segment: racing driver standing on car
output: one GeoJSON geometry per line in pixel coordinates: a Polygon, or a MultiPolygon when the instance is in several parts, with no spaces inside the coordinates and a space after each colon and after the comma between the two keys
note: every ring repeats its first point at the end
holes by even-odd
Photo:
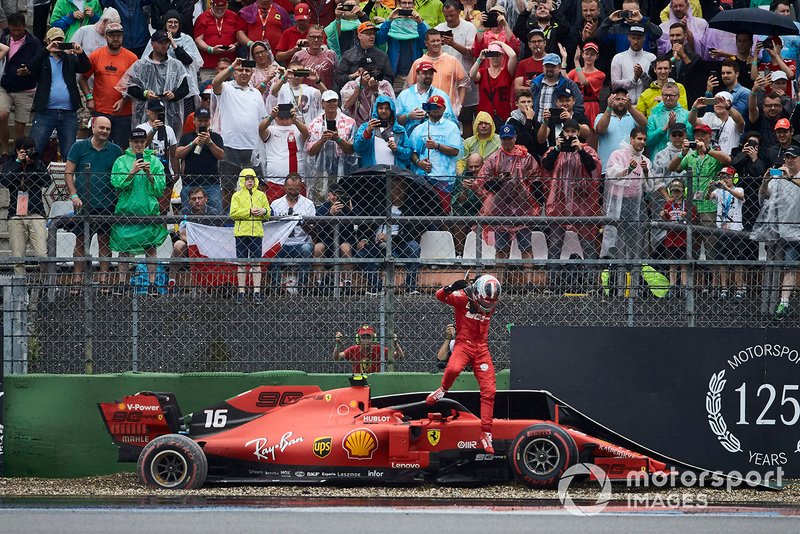
{"type": "Polygon", "coordinates": [[[426,400],[428,405],[433,405],[443,398],[458,376],[467,364],[471,365],[480,388],[481,444],[486,453],[494,454],[491,434],[496,386],[494,367],[488,345],[488,334],[491,317],[496,307],[501,291],[501,285],[493,275],[482,275],[470,285],[466,280],[459,280],[438,290],[436,294],[437,299],[454,307],[456,335],[454,347],[443,376],[441,387],[429,395],[426,400]]]}

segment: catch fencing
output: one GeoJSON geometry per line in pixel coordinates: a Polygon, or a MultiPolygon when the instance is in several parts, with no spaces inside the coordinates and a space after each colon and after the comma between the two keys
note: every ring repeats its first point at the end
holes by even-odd
{"type": "MultiPolygon", "coordinates": [[[[365,177],[331,177],[332,195],[323,190],[308,192],[316,200],[313,214],[277,209],[270,218],[248,212],[244,219],[250,234],[257,225],[265,229],[259,254],[247,259],[236,253],[234,221],[227,215],[200,214],[164,202],[161,193],[142,194],[152,212],[118,214],[122,192],[105,214],[84,203],[76,213],[68,190],[56,188],[47,214],[47,258],[28,258],[28,267],[20,272],[25,257],[9,257],[5,263],[19,272],[5,280],[3,321],[6,373],[196,372],[245,372],[287,369],[348,373],[362,365],[333,357],[359,342],[357,331],[364,323],[374,328],[380,370],[439,372],[437,352],[447,353],[446,326],[454,321],[451,308],[435,300],[435,290],[460,278],[492,273],[503,283],[503,297],[492,320],[490,344],[498,369],[509,366],[510,334],[515,325],[797,327],[799,318],[788,308],[778,315],[782,289],[796,265],[792,234],[800,225],[770,207],[777,195],[794,195],[792,188],[764,195],[761,177],[740,179],[755,206],[744,212],[744,229],[731,229],[726,219],[716,223],[717,209],[695,213],[717,185],[705,186],[698,202],[689,177],[678,210],[657,188],[629,197],[609,193],[631,185],[597,178],[479,178],[455,179],[455,197],[466,189],[475,194],[469,211],[450,203],[423,178],[392,170],[365,177]],[[111,233],[111,249],[120,250],[140,233],[162,238],[144,247],[137,241],[121,254],[106,248],[103,233],[111,233]],[[344,202],[337,215],[316,215],[323,200],[344,202]],[[81,240],[88,245],[74,257],[74,245],[81,240]]],[[[789,179],[782,185],[800,189],[789,179]]]]}

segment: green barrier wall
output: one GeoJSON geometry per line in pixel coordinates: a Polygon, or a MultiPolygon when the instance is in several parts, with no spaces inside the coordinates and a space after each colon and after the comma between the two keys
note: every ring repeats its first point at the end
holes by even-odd
{"type": "MultiPolygon", "coordinates": [[[[141,391],[174,392],[184,415],[261,385],[317,385],[323,389],[347,387],[349,376],[340,374],[310,374],[292,371],[275,371],[254,374],[234,373],[152,374],[146,373],[128,373],[108,375],[6,375],[5,391],[5,451],[7,476],[54,477],[78,477],[134,470],[135,464],[116,462],[117,452],[106,430],[96,404],[120,399],[126,395],[141,391]]],[[[420,391],[431,391],[440,385],[441,375],[422,373],[384,373],[369,376],[373,396],[420,391]]],[[[477,384],[472,374],[462,373],[454,385],[454,390],[477,390],[477,384]]],[[[497,389],[509,389],[510,373],[506,370],[497,374],[497,389]]]]}

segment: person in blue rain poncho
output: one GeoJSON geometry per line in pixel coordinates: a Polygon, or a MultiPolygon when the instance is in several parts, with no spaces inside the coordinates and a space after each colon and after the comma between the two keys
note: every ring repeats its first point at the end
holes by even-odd
{"type": "Polygon", "coordinates": [[[454,185],[457,172],[456,165],[463,152],[463,141],[456,123],[444,117],[446,105],[446,100],[441,96],[435,95],[430,97],[427,103],[428,117],[410,134],[410,145],[413,150],[411,157],[412,168],[417,174],[425,177],[436,189],[439,194],[444,212],[449,214],[450,208],[450,195],[454,185]]]}
{"type": "Polygon", "coordinates": [[[378,164],[396,165],[405,168],[409,168],[412,150],[409,144],[409,139],[404,128],[396,122],[396,110],[393,99],[384,95],[379,95],[374,103],[371,120],[361,125],[356,133],[354,141],[354,149],[360,157],[362,167],[367,167],[378,164]]]}

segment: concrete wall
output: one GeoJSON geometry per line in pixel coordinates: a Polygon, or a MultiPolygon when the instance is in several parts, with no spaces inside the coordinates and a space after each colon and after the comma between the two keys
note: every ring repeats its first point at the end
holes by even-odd
{"type": "MultiPolygon", "coordinates": [[[[81,375],[12,375],[5,378],[5,451],[7,476],[54,477],[78,477],[134,470],[135,464],[116,462],[117,450],[111,441],[95,404],[120,399],[127,394],[149,390],[175,393],[184,415],[260,385],[317,385],[323,389],[347,387],[348,374],[310,374],[292,371],[271,371],[260,373],[197,373],[181,374],[127,373],[89,376],[81,375]]],[[[419,391],[431,391],[440,385],[441,375],[426,373],[386,373],[369,376],[373,396],[419,391]]],[[[463,373],[452,389],[475,390],[478,384],[470,373],[463,373]]],[[[497,389],[509,389],[509,372],[498,372],[497,389]]]]}

